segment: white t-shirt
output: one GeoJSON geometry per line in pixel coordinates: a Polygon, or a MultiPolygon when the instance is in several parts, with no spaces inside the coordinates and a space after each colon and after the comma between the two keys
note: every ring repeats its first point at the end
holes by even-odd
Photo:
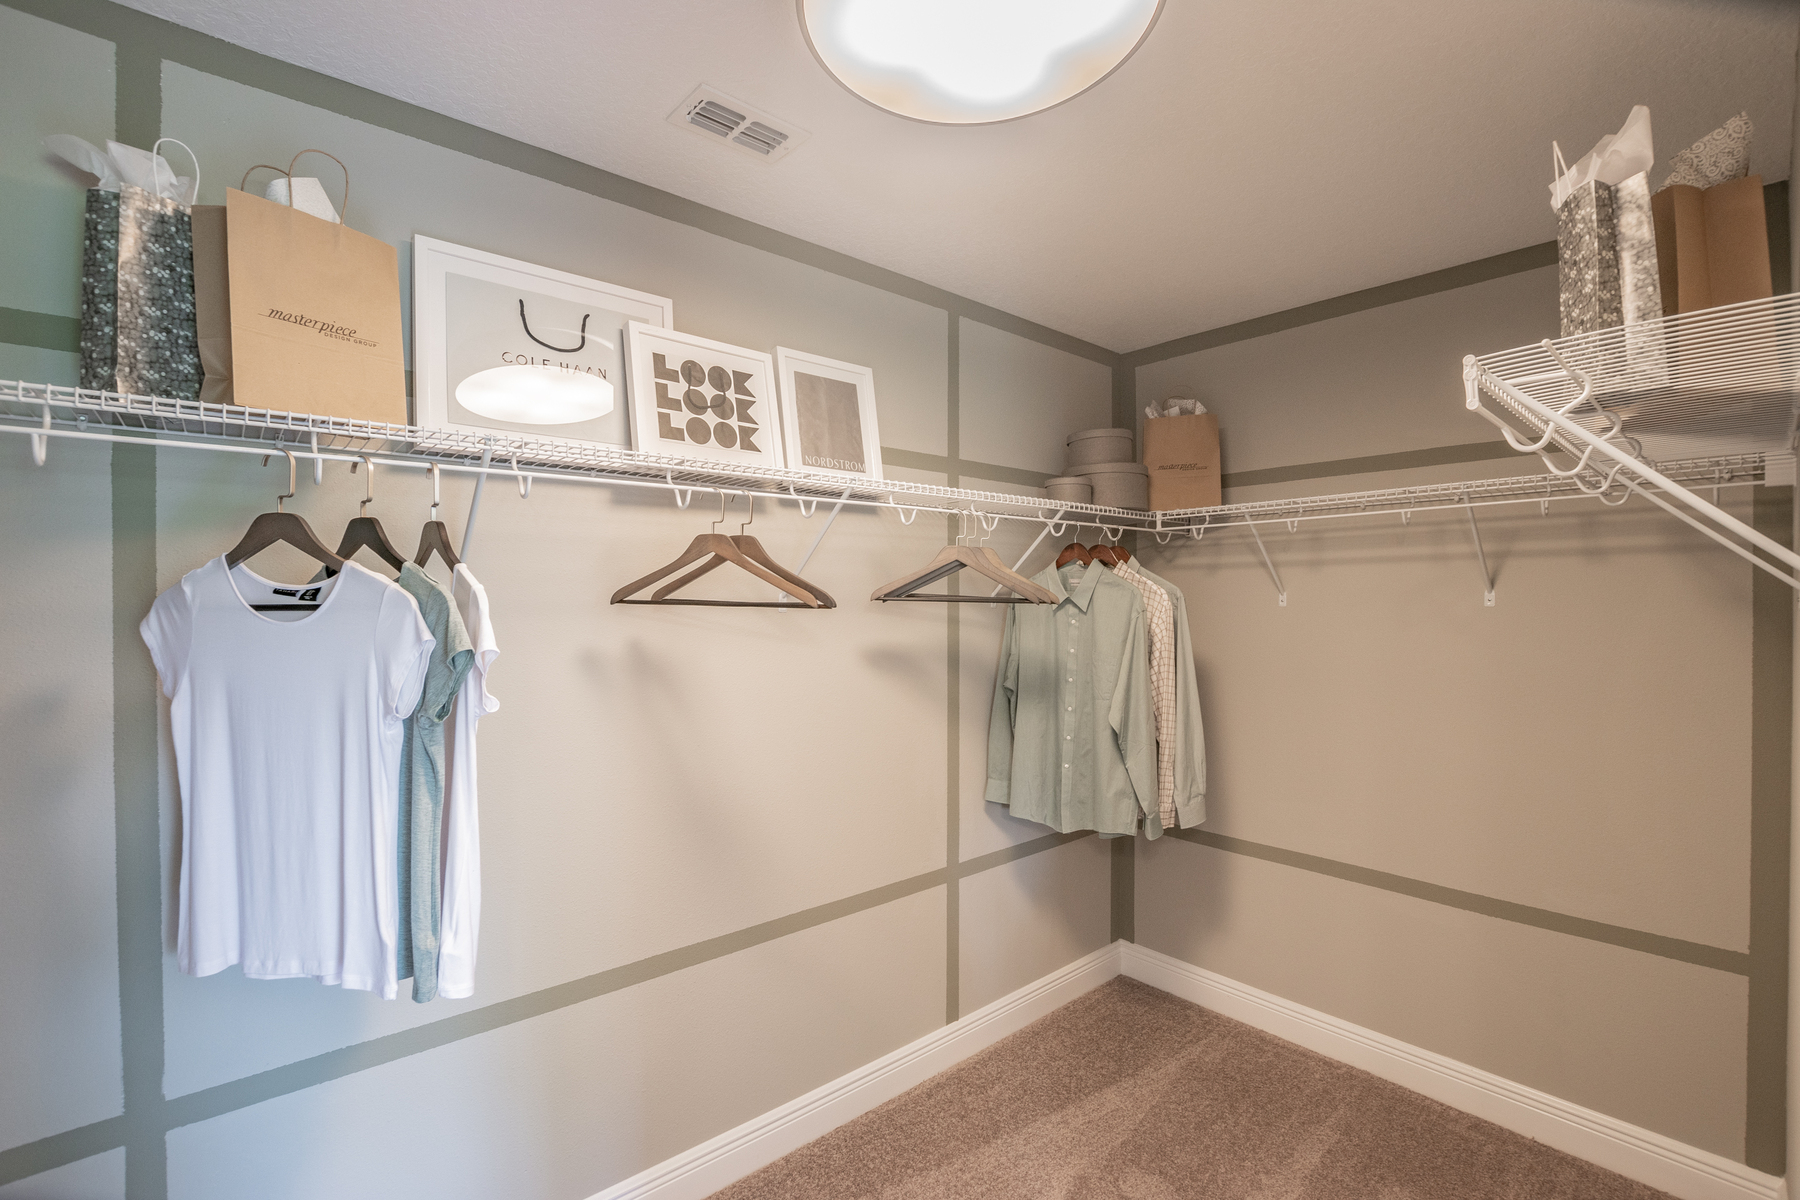
{"type": "Polygon", "coordinates": [[[476,731],[481,716],[498,710],[499,702],[487,689],[487,674],[499,652],[491,622],[487,593],[465,564],[455,567],[451,590],[476,655],[458,693],[454,712],[446,726],[447,789],[443,825],[443,873],[437,994],[447,998],[466,998],[473,993],[480,906],[476,731]]]}
{"type": "Polygon", "coordinates": [[[404,719],[417,704],[434,642],[410,594],[352,562],[330,582],[289,587],[261,578],[242,565],[228,571],[223,556],[195,569],[158,597],[140,628],[168,697],[182,806],[177,956],[182,971],[202,977],[239,963],[248,978],[306,978],[397,997],[396,952],[398,781],[404,719]],[[288,603],[317,586],[320,605],[311,612],[257,613],[249,605],[288,603]]]}

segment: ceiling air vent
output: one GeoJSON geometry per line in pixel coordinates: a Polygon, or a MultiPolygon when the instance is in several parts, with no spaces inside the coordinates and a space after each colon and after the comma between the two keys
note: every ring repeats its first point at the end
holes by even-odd
{"type": "Polygon", "coordinates": [[[773,162],[783,157],[809,136],[805,131],[703,84],[693,92],[668,118],[671,124],[697,133],[712,141],[721,142],[765,162],[773,162]]]}

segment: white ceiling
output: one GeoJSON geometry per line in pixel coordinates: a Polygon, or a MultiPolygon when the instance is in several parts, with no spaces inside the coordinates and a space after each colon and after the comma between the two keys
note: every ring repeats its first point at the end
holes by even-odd
{"type": "Polygon", "coordinates": [[[1661,160],[1746,108],[1756,124],[1753,167],[1771,181],[1788,176],[1800,6],[1773,0],[1283,0],[1172,0],[1133,60],[1089,93],[1051,111],[1003,125],[959,128],[922,125],[875,110],[838,86],[810,56],[789,0],[127,0],[135,7],[247,47],[538,145],[928,282],[1120,352],[1551,239],[1550,139],[1560,139],[1570,161],[1619,125],[1635,102],[1651,106],[1661,160]],[[811,141],[770,165],[671,127],[665,117],[702,81],[810,131],[811,141]]]}

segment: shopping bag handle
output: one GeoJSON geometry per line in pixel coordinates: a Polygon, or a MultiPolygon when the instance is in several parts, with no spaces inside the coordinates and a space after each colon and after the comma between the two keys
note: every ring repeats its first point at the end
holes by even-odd
{"type": "Polygon", "coordinates": [[[316,153],[332,159],[344,171],[345,183],[343,198],[339,210],[340,222],[347,222],[347,211],[349,184],[349,176],[347,168],[340,159],[323,150],[307,149],[296,154],[286,170],[266,164],[257,164],[247,169],[240,183],[240,191],[245,190],[249,174],[258,169],[268,169],[280,173],[289,178],[288,207],[292,207],[292,188],[291,183],[293,168],[299,158],[308,153],[316,153]]]}
{"type": "MultiPolygon", "coordinates": [[[[198,202],[201,173],[201,169],[197,156],[191,148],[178,139],[171,137],[161,137],[154,143],[151,151],[153,168],[159,154],[160,146],[166,142],[170,142],[180,147],[188,153],[195,166],[194,187],[194,202],[198,202]]],[[[173,167],[169,168],[173,176],[173,167]]]]}

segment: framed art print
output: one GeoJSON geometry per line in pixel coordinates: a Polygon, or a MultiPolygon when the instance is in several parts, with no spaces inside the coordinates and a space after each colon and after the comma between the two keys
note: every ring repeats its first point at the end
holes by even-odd
{"type": "Polygon", "coordinates": [[[629,322],[665,329],[673,324],[672,300],[426,237],[413,238],[415,424],[428,428],[484,433],[501,432],[629,447],[633,444],[626,331],[629,322]]]}
{"type": "Polygon", "coordinates": [[[783,467],[785,463],[772,360],[768,354],[634,321],[627,326],[633,415],[637,432],[636,449],[642,452],[713,460],[726,464],[783,467]]]}
{"type": "Polygon", "coordinates": [[[882,468],[872,369],[780,347],[775,350],[787,463],[793,469],[859,478],[882,479],[882,468]]]}

